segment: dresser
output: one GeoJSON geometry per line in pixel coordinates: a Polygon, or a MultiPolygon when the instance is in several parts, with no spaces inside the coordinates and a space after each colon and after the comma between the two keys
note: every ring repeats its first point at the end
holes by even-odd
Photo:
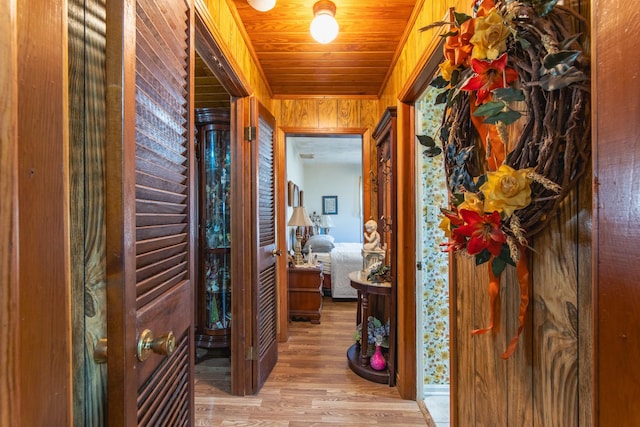
{"type": "Polygon", "coordinates": [[[288,267],[288,274],[289,317],[291,320],[298,319],[307,319],[316,324],[320,323],[323,293],[322,289],[323,283],[322,263],[316,266],[288,267]]]}

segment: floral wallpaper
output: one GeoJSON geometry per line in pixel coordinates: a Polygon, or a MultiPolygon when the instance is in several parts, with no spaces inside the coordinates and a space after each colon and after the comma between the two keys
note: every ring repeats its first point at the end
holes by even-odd
{"type": "MultiPolygon", "coordinates": [[[[449,311],[448,254],[442,251],[441,244],[446,241],[443,231],[438,227],[440,220],[440,208],[447,206],[447,192],[442,153],[432,157],[425,153],[424,147],[418,146],[421,153],[418,164],[421,184],[422,228],[421,232],[422,254],[422,310],[423,322],[421,330],[423,338],[423,377],[424,385],[449,385],[449,311]]],[[[437,91],[429,87],[416,104],[416,131],[418,135],[437,136],[443,111],[443,106],[434,104],[437,91]]]]}

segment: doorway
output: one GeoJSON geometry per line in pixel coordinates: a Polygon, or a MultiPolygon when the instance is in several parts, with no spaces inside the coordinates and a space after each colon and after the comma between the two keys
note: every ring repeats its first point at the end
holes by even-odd
{"type": "MultiPolygon", "coordinates": [[[[428,148],[420,144],[416,144],[416,204],[416,254],[418,263],[417,280],[417,324],[422,329],[417,331],[418,393],[418,400],[423,399],[434,421],[439,425],[449,423],[450,375],[449,361],[450,357],[449,292],[449,254],[442,251],[441,245],[447,238],[439,227],[440,217],[440,207],[446,206],[448,200],[442,151],[428,148]]],[[[427,135],[437,140],[444,104],[436,105],[435,99],[438,94],[436,89],[430,86],[420,96],[415,104],[415,131],[417,136],[427,135]]]]}
{"type": "MultiPolygon", "coordinates": [[[[363,217],[362,186],[363,169],[362,156],[363,138],[360,134],[326,135],[308,135],[286,134],[286,180],[298,187],[299,205],[304,206],[314,222],[314,234],[331,234],[337,241],[348,242],[362,242],[363,217]],[[338,204],[334,212],[324,212],[323,197],[333,197],[337,197],[338,204]]],[[[292,209],[287,205],[287,219],[292,209]]]]}

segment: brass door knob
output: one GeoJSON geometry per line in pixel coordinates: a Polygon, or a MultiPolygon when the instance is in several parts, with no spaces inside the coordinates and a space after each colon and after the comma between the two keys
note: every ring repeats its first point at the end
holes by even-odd
{"type": "Polygon", "coordinates": [[[282,251],[277,249],[273,249],[272,251],[272,255],[275,256],[280,256],[282,255],[282,251]]]}
{"type": "Polygon", "coordinates": [[[175,351],[176,343],[175,335],[171,331],[158,337],[154,337],[153,333],[149,329],[145,329],[140,335],[137,347],[137,356],[140,361],[145,361],[150,356],[152,352],[157,354],[170,356],[175,351]]]}

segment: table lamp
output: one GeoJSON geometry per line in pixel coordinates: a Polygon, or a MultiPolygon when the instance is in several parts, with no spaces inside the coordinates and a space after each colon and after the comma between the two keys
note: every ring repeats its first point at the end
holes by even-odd
{"type": "Polygon", "coordinates": [[[296,242],[294,248],[294,265],[300,265],[304,264],[304,259],[302,255],[301,249],[301,245],[302,235],[299,227],[313,226],[314,225],[306,211],[306,209],[302,206],[294,207],[293,212],[287,224],[289,226],[296,226],[296,242]]]}
{"type": "Polygon", "coordinates": [[[331,228],[335,226],[330,216],[328,215],[322,215],[320,225],[320,227],[324,229],[324,234],[328,234],[331,228]]]}

